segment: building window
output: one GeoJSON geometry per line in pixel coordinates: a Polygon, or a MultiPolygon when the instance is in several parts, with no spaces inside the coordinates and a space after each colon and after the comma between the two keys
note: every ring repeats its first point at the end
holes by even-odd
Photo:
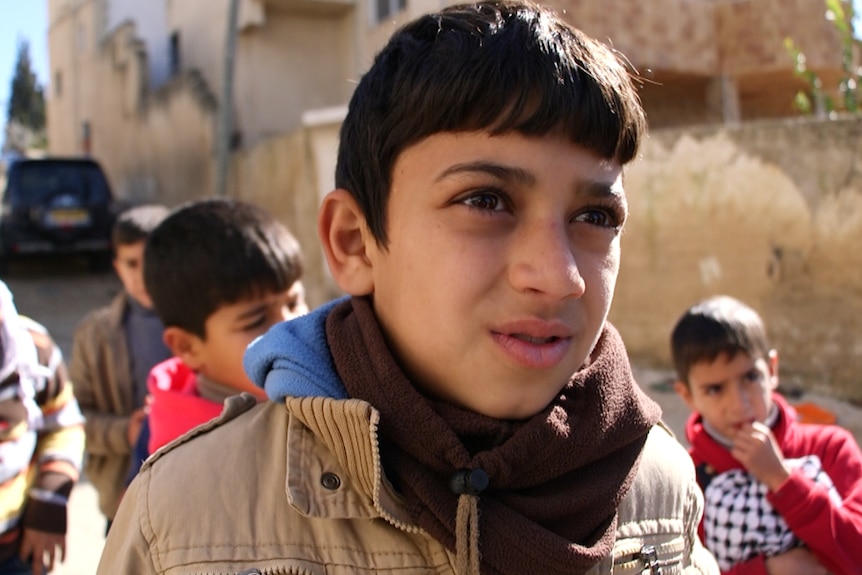
{"type": "Polygon", "coordinates": [[[375,12],[373,15],[374,23],[380,23],[392,17],[396,14],[406,9],[406,0],[374,0],[373,4],[375,12]]]}
{"type": "Polygon", "coordinates": [[[170,75],[178,75],[181,70],[180,36],[178,31],[170,34],[169,43],[169,65],[170,75]]]}
{"type": "Polygon", "coordinates": [[[59,70],[55,70],[54,77],[54,91],[55,97],[59,99],[62,95],[62,71],[58,69],[59,70]]]}

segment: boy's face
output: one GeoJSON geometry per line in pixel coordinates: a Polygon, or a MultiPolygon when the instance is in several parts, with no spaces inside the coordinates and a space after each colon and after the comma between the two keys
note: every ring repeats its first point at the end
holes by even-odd
{"type": "Polygon", "coordinates": [[[694,364],[689,371],[689,386],[677,381],[675,387],[690,409],[701,414],[703,420],[724,436],[732,439],[742,426],[755,422],[765,423],[772,405],[771,393],[777,386],[777,352],[771,351],[768,357],[754,359],[745,352],[738,352],[732,358],[727,354],[721,354],[713,361],[702,361],[694,364]]]}
{"type": "Polygon", "coordinates": [[[558,136],[528,138],[514,133],[497,136],[481,133],[438,133],[403,151],[395,163],[387,212],[388,246],[384,249],[369,239],[364,250],[370,266],[374,307],[390,346],[411,380],[430,394],[493,418],[518,419],[528,418],[545,408],[584,362],[597,341],[611,303],[619,267],[619,237],[627,212],[621,165],[600,158],[558,136]]]}
{"type": "Polygon", "coordinates": [[[126,292],[141,305],[148,309],[152,308],[153,304],[145,287],[143,276],[143,259],[145,240],[129,244],[124,244],[115,246],[114,268],[126,292]]]}
{"type": "Polygon", "coordinates": [[[278,293],[269,292],[259,296],[222,306],[207,318],[205,325],[206,339],[189,336],[194,339],[194,356],[189,358],[180,355],[188,365],[212,381],[260,396],[262,390],[251,382],[243,368],[243,356],[249,344],[276,323],[296,317],[307,312],[302,283],[298,280],[289,290],[278,293]]]}

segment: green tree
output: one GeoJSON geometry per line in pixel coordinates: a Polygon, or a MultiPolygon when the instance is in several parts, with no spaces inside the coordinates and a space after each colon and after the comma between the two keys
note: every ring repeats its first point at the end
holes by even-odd
{"type": "Polygon", "coordinates": [[[30,148],[43,148],[47,147],[45,128],[46,121],[43,89],[39,84],[32,68],[29,52],[29,45],[26,40],[19,40],[16,66],[11,82],[11,87],[7,110],[7,118],[4,134],[3,152],[14,150],[23,153],[30,148]]]}
{"type": "Polygon", "coordinates": [[[840,99],[837,104],[825,90],[821,78],[813,71],[808,68],[805,54],[790,37],[784,40],[785,47],[794,62],[794,73],[808,84],[808,90],[798,92],[794,101],[795,106],[804,113],[814,113],[818,115],[831,115],[837,111],[856,113],[862,112],[860,80],[862,76],[862,67],[857,67],[854,57],[854,47],[858,41],[855,37],[853,26],[854,17],[852,5],[844,0],[825,0],[826,11],[825,18],[831,22],[839,37],[841,44],[841,55],[843,75],[837,87],[840,99]]]}
{"type": "Polygon", "coordinates": [[[16,67],[11,83],[10,97],[7,112],[7,121],[16,123],[37,132],[45,129],[45,107],[43,89],[39,84],[32,68],[29,52],[29,43],[25,40],[19,40],[16,67]]]}

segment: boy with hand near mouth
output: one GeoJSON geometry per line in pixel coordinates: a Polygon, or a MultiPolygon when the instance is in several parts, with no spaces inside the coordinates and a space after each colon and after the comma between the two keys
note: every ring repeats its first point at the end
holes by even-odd
{"type": "Polygon", "coordinates": [[[646,127],[643,111],[625,66],[610,49],[574,29],[546,8],[519,2],[484,2],[450,7],[412,21],[396,32],[357,86],[342,127],[334,190],[323,199],[317,225],[331,273],[347,296],[301,318],[277,325],[248,348],[245,368],[272,401],[256,405],[249,396],[234,400],[220,419],[152,457],[126,495],[100,564],[100,573],[346,573],[482,574],[717,573],[717,568],[697,537],[702,501],[689,457],[659,422],[660,410],[635,384],[621,337],[606,321],[619,268],[620,235],[628,213],[622,167],[634,158],[646,127]]]}
{"type": "Polygon", "coordinates": [[[798,423],[795,411],[778,392],[778,354],[769,346],[762,320],[753,309],[732,297],[718,296],[700,302],[686,311],[675,326],[670,340],[678,380],[674,387],[693,412],[685,430],[706,502],[702,533],[707,546],[715,555],[724,574],[808,575],[819,574],[848,575],[862,573],[862,454],[850,432],[838,427],[798,423]]]}

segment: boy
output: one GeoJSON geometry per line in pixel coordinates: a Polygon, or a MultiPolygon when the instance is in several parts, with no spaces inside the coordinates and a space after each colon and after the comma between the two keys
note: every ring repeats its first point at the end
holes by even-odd
{"type": "Polygon", "coordinates": [[[798,424],[794,409],[778,393],[778,355],[769,345],[761,318],[752,308],[733,298],[719,295],[699,303],[685,312],[674,327],[671,338],[672,353],[678,379],[674,387],[693,412],[686,429],[690,450],[706,500],[702,536],[726,574],[805,574],[830,573],[837,575],[862,574],[862,455],[852,435],[840,427],[798,424]]]}
{"type": "Polygon", "coordinates": [[[272,401],[255,406],[251,396],[234,397],[220,418],[150,458],[117,514],[123,528],[108,538],[99,573],[279,572],[477,574],[662,572],[715,573],[716,566],[696,537],[702,502],[689,458],[669,433],[656,425],[661,411],[634,383],[622,341],[606,319],[618,270],[619,238],[627,213],[621,167],[634,157],[646,123],[627,70],[609,49],[562,22],[550,10],[529,4],[502,2],[451,7],[416,20],[397,32],[356,87],[342,128],[335,190],[324,198],[317,225],[332,276],[351,297],[333,302],[309,315],[276,326],[246,351],[246,368],[272,401]]]}
{"type": "Polygon", "coordinates": [[[0,282],[0,391],[0,573],[7,575],[41,574],[53,570],[55,563],[65,560],[68,498],[79,474],[84,447],[83,417],[75,400],[60,350],[43,326],[18,315],[11,293],[4,282],[0,282]]]}
{"type": "Polygon", "coordinates": [[[130,454],[139,434],[144,416],[147,377],[150,369],[172,355],[162,340],[163,325],[152,307],[152,302],[143,282],[143,253],[147,237],[169,212],[167,207],[160,205],[143,205],[126,210],[119,215],[112,229],[112,241],[114,252],[113,266],[123,288],[109,305],[91,312],[81,321],[74,334],[70,371],[77,399],[86,417],[86,475],[98,492],[100,509],[110,526],[125,486],[125,479],[130,463],[130,454]]]}
{"type": "Polygon", "coordinates": [[[246,391],[265,400],[265,394],[251,382],[243,369],[242,358],[248,344],[274,324],[307,312],[301,279],[302,265],[299,244],[284,225],[263,209],[240,201],[204,200],[181,206],[160,224],[148,238],[144,256],[144,280],[155,307],[164,324],[164,340],[175,356],[151,369],[149,381],[149,411],[146,422],[148,433],[144,452],[132,461],[132,474],[147,455],[194,427],[219,415],[225,398],[246,391]]]}

